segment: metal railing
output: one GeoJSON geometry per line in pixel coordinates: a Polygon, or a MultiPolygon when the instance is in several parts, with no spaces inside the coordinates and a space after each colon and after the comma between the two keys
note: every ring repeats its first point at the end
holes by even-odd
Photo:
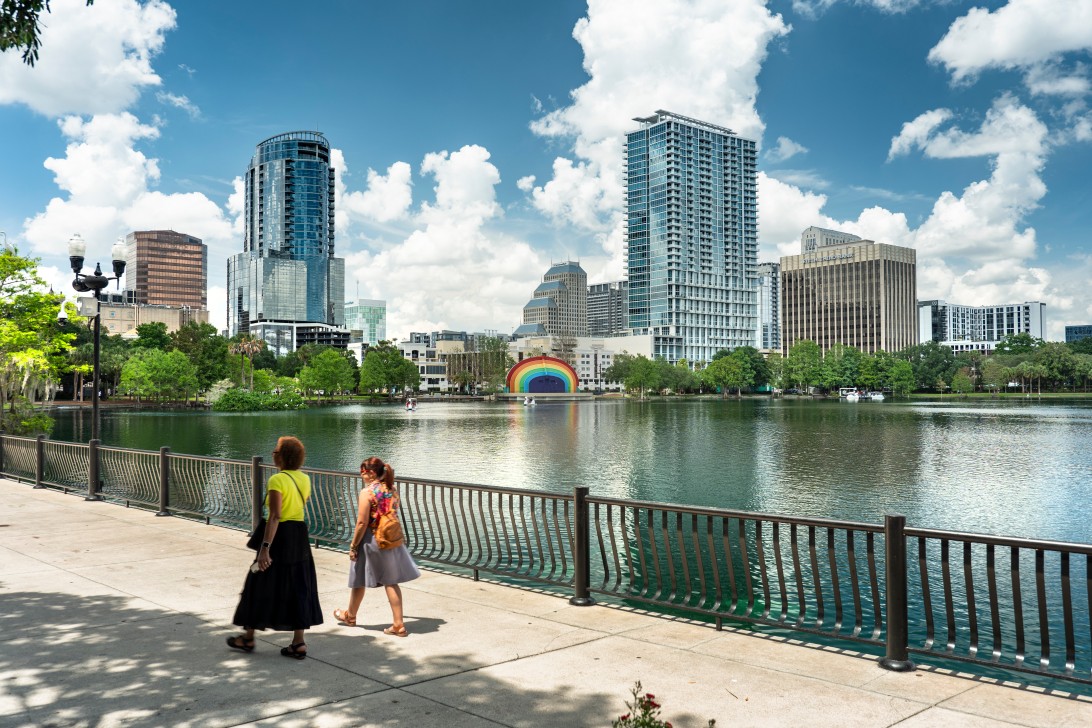
{"type": "MultiPolygon", "coordinates": [[[[415,558],[448,566],[571,590],[573,605],[594,604],[593,595],[712,620],[720,628],[724,622],[764,625],[864,644],[884,654],[880,664],[892,670],[913,670],[912,654],[938,657],[1092,685],[1092,545],[1018,539],[906,527],[904,517],[889,514],[880,525],[592,497],[583,486],[568,495],[400,477],[401,513],[409,547],[415,558]]],[[[250,462],[99,446],[0,435],[0,475],[153,509],[160,515],[179,513],[251,530],[260,515],[267,479],[277,470],[256,456],[250,462]]],[[[306,468],[313,489],[305,514],[315,542],[344,547],[352,537],[362,482],[357,474],[306,468]]]]}

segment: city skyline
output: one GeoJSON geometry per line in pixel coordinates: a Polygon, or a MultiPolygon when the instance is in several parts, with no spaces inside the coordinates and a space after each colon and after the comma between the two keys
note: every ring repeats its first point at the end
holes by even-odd
{"type": "Polygon", "coordinates": [[[425,329],[514,330],[528,295],[552,260],[579,260],[592,284],[622,279],[622,144],[636,117],[659,107],[725,127],[758,142],[759,263],[796,253],[800,232],[812,224],[918,250],[918,297],[974,306],[1033,300],[1048,304],[1047,338],[1062,340],[1065,326],[1092,321],[1089,191],[1083,174],[1092,158],[1092,116],[1088,111],[1092,0],[933,2],[926,0],[806,0],[718,2],[563,2],[522,6],[494,1],[459,6],[425,1],[410,8],[371,6],[332,9],[328,28],[255,66],[297,7],[284,1],[198,8],[129,0],[84,7],[82,0],[56,0],[46,17],[40,64],[28,70],[14,52],[0,56],[0,124],[14,144],[0,178],[0,229],[24,252],[42,258],[45,277],[66,292],[65,242],[76,231],[88,239],[88,260],[107,258],[111,241],[134,230],[172,230],[202,238],[209,247],[209,313],[218,327],[225,325],[225,260],[242,249],[242,174],[257,142],[299,128],[321,131],[330,139],[337,180],[337,252],[346,259],[346,293],[388,301],[388,330],[394,338],[425,329]]]}

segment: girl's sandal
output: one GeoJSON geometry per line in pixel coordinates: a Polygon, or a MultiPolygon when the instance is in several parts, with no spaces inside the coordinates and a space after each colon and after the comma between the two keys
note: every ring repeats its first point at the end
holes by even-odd
{"type": "Polygon", "coordinates": [[[333,615],[337,621],[342,623],[347,626],[354,627],[356,626],[356,615],[350,615],[347,610],[335,609],[333,615]]]}
{"type": "Polygon", "coordinates": [[[384,629],[383,632],[386,634],[399,637],[406,637],[408,633],[404,626],[397,629],[392,625],[392,626],[384,629]]]}
{"type": "Polygon", "coordinates": [[[280,654],[283,656],[290,657],[298,660],[302,660],[306,658],[307,654],[306,650],[299,649],[307,646],[302,642],[300,643],[293,643],[286,647],[280,649],[280,654]]]}
{"type": "Polygon", "coordinates": [[[227,637],[226,642],[228,647],[248,653],[253,651],[255,647],[255,640],[252,639],[248,640],[242,635],[227,637]]]}

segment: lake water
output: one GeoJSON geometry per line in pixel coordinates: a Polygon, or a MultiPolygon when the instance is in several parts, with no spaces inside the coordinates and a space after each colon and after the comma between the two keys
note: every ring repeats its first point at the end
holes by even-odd
{"type": "MultiPolygon", "coordinates": [[[[245,459],[257,453],[268,460],[277,435],[298,435],[308,448],[307,466],[355,472],[362,458],[377,454],[404,476],[561,492],[586,484],[595,495],[802,516],[824,517],[879,523],[885,513],[902,512],[913,526],[1092,543],[1092,402],[1026,402],[951,399],[940,401],[860,402],[798,400],[718,399],[541,403],[529,408],[519,403],[421,401],[415,413],[393,405],[354,405],[278,413],[192,413],[102,410],[102,440],[107,445],[153,450],[167,444],[173,452],[245,459]]],[[[54,440],[86,441],[90,431],[90,411],[71,408],[58,408],[54,440]]]]}

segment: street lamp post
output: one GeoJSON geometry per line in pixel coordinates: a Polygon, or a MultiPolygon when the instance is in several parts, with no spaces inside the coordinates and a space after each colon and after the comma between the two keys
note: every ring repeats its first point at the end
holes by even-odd
{"type": "Polygon", "coordinates": [[[110,277],[103,275],[100,264],[96,263],[95,271],[91,274],[82,273],[87,243],[77,234],[70,239],[68,246],[71,267],[74,274],[73,288],[80,293],[91,291],[96,299],[96,312],[94,316],[93,335],[93,347],[92,440],[99,440],[99,400],[100,378],[101,292],[111,281],[117,281],[120,289],[120,279],[124,272],[126,264],[124,257],[124,242],[119,238],[112,248],[112,262],[114,275],[110,277]]]}

